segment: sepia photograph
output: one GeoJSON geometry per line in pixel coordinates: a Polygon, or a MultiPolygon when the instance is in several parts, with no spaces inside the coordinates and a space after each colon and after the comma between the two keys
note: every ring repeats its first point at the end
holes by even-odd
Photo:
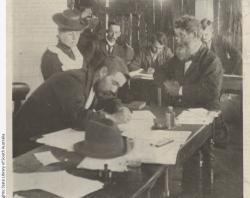
{"type": "Polygon", "coordinates": [[[243,124],[243,112],[246,108],[243,102],[243,84],[246,74],[243,66],[249,58],[245,52],[243,40],[243,18],[248,14],[242,10],[250,4],[247,0],[12,0],[7,2],[7,59],[9,87],[7,101],[7,125],[6,136],[1,135],[1,144],[7,143],[8,193],[7,197],[24,198],[245,198],[244,176],[245,132],[243,124]]]}

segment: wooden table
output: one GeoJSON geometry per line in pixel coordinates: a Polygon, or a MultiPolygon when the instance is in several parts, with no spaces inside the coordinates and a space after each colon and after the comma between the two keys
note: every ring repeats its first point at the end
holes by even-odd
{"type": "MultiPolygon", "coordinates": [[[[108,178],[105,172],[87,170],[85,169],[77,169],[76,166],[81,162],[83,158],[73,152],[68,152],[64,150],[43,145],[20,156],[14,158],[13,165],[14,172],[22,173],[47,171],[66,170],[67,172],[76,176],[99,180],[105,182],[105,187],[103,189],[84,197],[120,197],[118,198],[127,197],[132,197],[134,198],[139,197],[144,191],[148,197],[150,195],[150,191],[159,177],[165,174],[166,182],[164,191],[166,197],[170,195],[169,186],[171,182],[169,179],[170,170],[168,165],[156,165],[152,174],[146,175],[142,173],[141,177],[138,181],[132,172],[119,173],[113,173],[112,178],[108,178]],[[34,154],[43,151],[51,151],[54,156],[61,162],[49,165],[45,167],[35,158],[34,154]],[[102,176],[100,179],[100,172],[102,176]]],[[[176,166],[181,166],[191,158],[194,153],[200,150],[206,143],[210,143],[213,133],[213,124],[207,126],[199,125],[184,125],[176,128],[175,130],[187,130],[192,132],[186,145],[181,148],[178,154],[176,166]]],[[[209,176],[211,178],[211,160],[210,156],[203,156],[203,163],[204,165],[201,169],[201,176],[209,176]]],[[[26,192],[20,192],[19,195],[25,195],[28,197],[54,197],[38,190],[33,190],[26,192]]],[[[151,108],[152,112],[158,116],[163,116],[165,111],[162,107],[160,108],[155,107],[151,108]]],[[[210,189],[212,183],[210,179],[204,179],[200,183],[210,189]]],[[[199,188],[206,192],[208,191],[200,186],[199,188]]],[[[144,195],[141,197],[145,197],[145,193],[144,195]]],[[[138,173],[136,173],[137,177],[138,173]]]]}

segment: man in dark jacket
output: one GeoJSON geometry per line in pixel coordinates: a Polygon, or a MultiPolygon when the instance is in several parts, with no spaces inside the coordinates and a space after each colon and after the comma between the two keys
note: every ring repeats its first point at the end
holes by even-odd
{"type": "Polygon", "coordinates": [[[96,71],[89,69],[88,71],[82,69],[63,72],[54,75],[37,88],[20,109],[14,119],[13,126],[13,138],[14,154],[15,156],[24,152],[30,149],[34,146],[29,140],[33,137],[47,133],[67,128],[74,128],[83,130],[87,120],[92,119],[108,118],[117,123],[127,122],[130,118],[130,113],[128,109],[121,106],[114,97],[119,87],[123,86],[126,81],[125,75],[127,75],[128,71],[123,61],[117,57],[108,57],[96,71]]]}
{"type": "MultiPolygon", "coordinates": [[[[209,109],[219,109],[219,100],[222,81],[223,70],[219,59],[207,48],[203,46],[201,39],[200,24],[198,20],[191,16],[184,16],[175,21],[175,31],[176,45],[175,56],[163,67],[159,70],[156,70],[154,77],[157,84],[162,87],[163,91],[168,94],[171,99],[170,104],[185,107],[201,107],[209,109]]],[[[199,154],[197,151],[183,166],[183,176],[182,185],[184,193],[182,197],[189,198],[197,198],[197,190],[199,183],[199,154]]],[[[205,145],[203,147],[203,160],[208,162],[210,155],[210,148],[205,145]]],[[[210,177],[206,177],[207,180],[210,177]]]]}
{"type": "Polygon", "coordinates": [[[154,77],[157,84],[162,87],[164,92],[170,96],[171,103],[176,106],[191,107],[201,107],[209,109],[219,109],[219,101],[222,82],[223,71],[220,60],[218,59],[216,55],[203,46],[200,38],[199,25],[195,19],[191,19],[187,18],[181,18],[189,22],[186,28],[182,22],[183,21],[177,21],[175,30],[177,46],[175,55],[167,64],[156,71],[154,77]],[[191,30],[185,30],[189,27],[190,26],[191,30]]]}
{"type": "Polygon", "coordinates": [[[150,40],[150,44],[147,48],[143,49],[136,55],[132,61],[128,66],[128,67],[130,71],[134,71],[140,69],[140,68],[144,69],[145,72],[153,73],[154,69],[157,67],[159,67],[168,61],[173,55],[171,50],[168,46],[167,43],[167,39],[166,35],[162,32],[155,32],[157,33],[153,34],[150,40]]]}
{"type": "Polygon", "coordinates": [[[205,18],[201,20],[202,34],[202,40],[205,45],[219,57],[223,67],[224,71],[224,73],[229,74],[233,74],[242,75],[242,56],[239,50],[238,50],[224,37],[220,35],[214,36],[213,27],[213,22],[205,18]]]}
{"type": "Polygon", "coordinates": [[[80,40],[79,44],[78,42],[78,47],[86,59],[87,65],[93,66],[92,61],[100,57],[117,56],[121,58],[125,61],[126,65],[130,63],[134,55],[134,51],[133,48],[128,45],[125,41],[121,43],[117,42],[119,37],[121,36],[121,32],[120,27],[119,25],[113,22],[111,22],[110,21],[108,30],[107,35],[105,38],[100,40],[96,37],[91,38],[88,42],[83,45],[80,40]]]}
{"type": "MultiPolygon", "coordinates": [[[[155,32],[157,33],[153,34],[150,40],[150,45],[139,52],[128,66],[129,70],[131,71],[135,71],[141,69],[146,73],[153,74],[155,70],[163,65],[173,56],[171,49],[168,47],[167,43],[167,39],[166,35],[162,32],[155,32]]],[[[131,91],[133,95],[134,98],[138,100],[145,100],[149,103],[156,103],[157,89],[157,88],[153,82],[148,80],[137,79],[133,81],[131,81],[131,91]]]]}

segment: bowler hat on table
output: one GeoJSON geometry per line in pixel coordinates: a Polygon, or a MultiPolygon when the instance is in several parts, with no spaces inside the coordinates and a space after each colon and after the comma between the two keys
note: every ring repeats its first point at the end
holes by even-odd
{"type": "Polygon", "coordinates": [[[107,119],[102,119],[104,120],[96,121],[92,121],[94,120],[89,121],[86,125],[85,132],[85,140],[77,143],[74,146],[75,151],[79,154],[85,156],[95,158],[104,158],[102,159],[112,158],[124,155],[126,152],[126,140],[121,134],[121,132],[117,126],[112,121],[107,119]]]}
{"type": "Polygon", "coordinates": [[[85,27],[80,21],[81,12],[75,9],[69,9],[65,10],[61,13],[56,13],[52,18],[54,22],[58,25],[59,29],[67,30],[72,31],[80,31],[84,29],[85,27]]]}

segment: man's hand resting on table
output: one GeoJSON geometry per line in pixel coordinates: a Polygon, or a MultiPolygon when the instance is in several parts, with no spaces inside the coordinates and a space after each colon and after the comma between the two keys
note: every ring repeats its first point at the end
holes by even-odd
{"type": "Polygon", "coordinates": [[[106,118],[111,120],[115,122],[117,124],[121,124],[129,122],[131,119],[131,114],[130,110],[126,107],[121,107],[118,111],[112,114],[106,114],[105,116],[106,118]]]}

